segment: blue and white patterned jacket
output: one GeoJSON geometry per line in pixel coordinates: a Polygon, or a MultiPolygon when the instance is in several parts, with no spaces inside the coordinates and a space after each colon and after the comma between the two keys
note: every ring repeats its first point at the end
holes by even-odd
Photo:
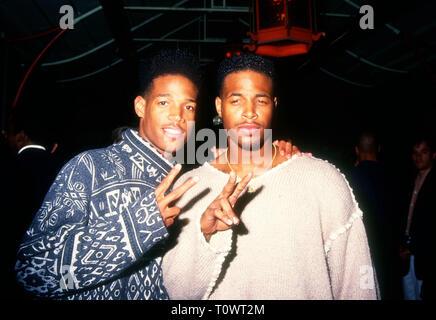
{"type": "Polygon", "coordinates": [[[171,169],[173,165],[164,158],[135,131],[129,129],[124,132],[122,141],[105,148],[83,152],[68,162],[58,174],[20,245],[16,266],[17,278],[27,291],[44,298],[67,299],[169,299],[162,282],[161,259],[164,240],[168,235],[154,196],[154,190],[171,169]]]}

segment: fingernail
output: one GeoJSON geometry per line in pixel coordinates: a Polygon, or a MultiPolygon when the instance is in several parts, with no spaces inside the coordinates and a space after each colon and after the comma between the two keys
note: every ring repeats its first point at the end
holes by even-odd
{"type": "Polygon", "coordinates": [[[291,157],[292,156],[288,154],[286,157],[288,158],[286,159],[290,159],[291,157]]]}
{"type": "Polygon", "coordinates": [[[174,167],[178,170],[181,169],[181,164],[178,164],[174,167]]]}
{"type": "Polygon", "coordinates": [[[233,224],[232,220],[228,219],[227,220],[227,224],[231,225],[232,224],[233,224]]]}
{"type": "Polygon", "coordinates": [[[280,153],[283,157],[284,154],[284,151],[280,151],[280,153]]]}
{"type": "Polygon", "coordinates": [[[235,216],[233,219],[234,224],[238,224],[238,220],[235,216]]]}
{"type": "Polygon", "coordinates": [[[196,176],[195,177],[194,176],[192,180],[194,181],[192,182],[197,182],[201,179],[197,176],[196,176]]]}
{"type": "Polygon", "coordinates": [[[235,174],[234,171],[231,171],[230,174],[231,177],[234,177],[235,174]]]}

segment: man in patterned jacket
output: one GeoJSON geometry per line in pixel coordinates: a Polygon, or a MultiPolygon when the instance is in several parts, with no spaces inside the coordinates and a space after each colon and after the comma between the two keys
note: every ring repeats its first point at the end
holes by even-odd
{"type": "Polygon", "coordinates": [[[195,58],[182,50],[170,51],[165,49],[152,58],[146,70],[144,90],[134,101],[135,111],[140,119],[138,131],[129,129],[124,132],[121,141],[105,148],[83,152],[72,159],[60,171],[26,233],[19,248],[16,270],[18,282],[29,292],[41,298],[72,299],[168,299],[163,283],[160,263],[164,240],[168,235],[167,227],[172,224],[180,209],[168,205],[196,183],[197,179],[192,179],[182,186],[169,193],[167,191],[181,167],[170,161],[173,152],[182,147],[187,138],[188,124],[194,120],[200,77],[199,66],[195,58]]]}
{"type": "MultiPolygon", "coordinates": [[[[151,59],[150,64],[142,69],[146,74],[142,76],[144,90],[134,101],[135,111],[140,119],[138,131],[129,129],[123,132],[121,141],[105,148],[83,152],[68,162],[58,174],[21,243],[15,268],[19,282],[29,292],[41,298],[60,299],[136,299],[169,299],[162,282],[161,259],[169,227],[180,212],[180,208],[169,205],[197,183],[198,179],[194,177],[171,192],[167,192],[182,167],[171,160],[175,151],[181,148],[186,141],[188,131],[195,118],[200,75],[198,62],[193,56],[182,50],[163,50],[151,59]]],[[[292,149],[292,144],[280,140],[278,149],[289,157],[294,153],[299,153],[297,148],[292,149]]]]}

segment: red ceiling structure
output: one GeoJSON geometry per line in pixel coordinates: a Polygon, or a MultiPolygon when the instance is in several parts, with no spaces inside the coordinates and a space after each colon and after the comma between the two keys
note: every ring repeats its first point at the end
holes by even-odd
{"type": "Polygon", "coordinates": [[[255,28],[254,32],[248,33],[254,43],[244,46],[248,49],[262,55],[278,57],[289,56],[308,53],[314,41],[318,40],[323,33],[316,32],[316,24],[313,12],[315,9],[312,0],[256,0],[255,5],[254,20],[255,28]]]}

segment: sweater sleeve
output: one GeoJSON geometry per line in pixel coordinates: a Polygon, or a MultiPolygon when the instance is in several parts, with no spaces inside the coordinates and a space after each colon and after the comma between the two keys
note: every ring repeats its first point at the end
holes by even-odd
{"type": "Polygon", "coordinates": [[[337,300],[371,300],[378,299],[378,288],[375,270],[372,263],[367,242],[364,226],[360,217],[356,217],[350,228],[342,234],[340,234],[343,229],[340,229],[339,234],[331,234],[332,243],[331,247],[327,254],[330,276],[332,287],[333,298],[337,300]]]}
{"type": "Polygon", "coordinates": [[[89,189],[93,179],[86,161],[88,154],[78,156],[65,165],[58,175],[46,196],[42,205],[25,235],[19,248],[16,266],[17,278],[26,290],[40,297],[54,298],[72,294],[79,290],[88,289],[117,277],[123,271],[130,267],[158,242],[168,235],[155,201],[153,189],[144,190],[135,202],[129,198],[117,211],[106,215],[92,203],[89,189]]]}
{"type": "Polygon", "coordinates": [[[324,240],[333,298],[335,299],[358,300],[369,300],[378,299],[378,286],[371,258],[365,228],[362,219],[362,214],[346,179],[335,168],[333,172],[329,177],[329,188],[323,192],[325,193],[323,208],[323,224],[325,229],[324,240]]]}
{"type": "MultiPolygon", "coordinates": [[[[232,230],[219,232],[212,236],[210,242],[206,241],[201,231],[200,222],[201,216],[207,207],[214,198],[213,195],[199,200],[194,204],[192,204],[196,196],[201,195],[207,188],[203,180],[204,185],[200,182],[184,195],[177,205],[181,205],[181,213],[179,217],[181,227],[179,232],[176,231],[177,237],[164,256],[162,263],[164,285],[169,295],[170,299],[183,300],[194,300],[207,299],[216,285],[224,261],[231,249],[232,241],[232,230]],[[190,202],[189,209],[184,206],[190,202]]],[[[182,176],[175,185],[175,188],[188,178],[182,176]]]]}

